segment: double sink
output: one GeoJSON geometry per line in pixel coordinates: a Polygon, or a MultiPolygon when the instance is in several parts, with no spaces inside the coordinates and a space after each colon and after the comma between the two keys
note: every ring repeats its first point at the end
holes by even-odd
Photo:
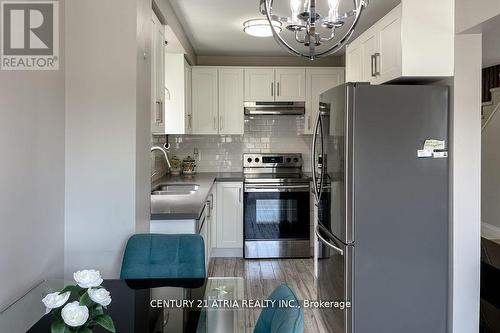
{"type": "Polygon", "coordinates": [[[152,189],[151,195],[155,196],[158,195],[190,195],[194,194],[198,191],[200,186],[197,184],[159,184],[152,189]]]}

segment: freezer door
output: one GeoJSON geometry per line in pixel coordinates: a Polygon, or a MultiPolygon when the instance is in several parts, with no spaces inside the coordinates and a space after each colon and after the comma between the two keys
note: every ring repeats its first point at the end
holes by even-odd
{"type": "Polygon", "coordinates": [[[352,333],[352,309],[347,302],[352,302],[353,261],[354,247],[345,245],[341,242],[337,240],[320,226],[316,227],[316,235],[318,239],[318,278],[317,283],[318,289],[318,300],[344,302],[345,308],[321,308],[320,311],[323,322],[328,332],[335,333],[352,333]]]}

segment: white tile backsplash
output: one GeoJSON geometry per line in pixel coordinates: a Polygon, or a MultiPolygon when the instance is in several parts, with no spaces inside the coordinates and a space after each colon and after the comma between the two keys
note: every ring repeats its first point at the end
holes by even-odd
{"type": "MultiPolygon", "coordinates": [[[[170,157],[176,156],[181,159],[189,156],[193,157],[194,148],[198,148],[199,154],[197,158],[197,172],[242,172],[242,153],[302,153],[304,162],[303,171],[310,172],[310,151],[312,140],[312,135],[302,135],[304,128],[304,116],[250,116],[245,118],[245,135],[169,135],[170,148],[169,153],[170,157]]],[[[160,174],[165,169],[165,163],[157,160],[154,166],[154,170],[161,169],[160,174]]],[[[153,137],[153,144],[163,144],[164,137],[153,137]]]]}

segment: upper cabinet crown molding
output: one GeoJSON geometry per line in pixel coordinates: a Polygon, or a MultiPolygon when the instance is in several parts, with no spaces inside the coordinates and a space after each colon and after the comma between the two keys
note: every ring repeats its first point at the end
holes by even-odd
{"type": "Polygon", "coordinates": [[[404,0],[399,5],[348,45],[346,49],[346,81],[351,82],[361,81],[379,84],[399,79],[421,79],[454,76],[454,0],[404,0]]]}

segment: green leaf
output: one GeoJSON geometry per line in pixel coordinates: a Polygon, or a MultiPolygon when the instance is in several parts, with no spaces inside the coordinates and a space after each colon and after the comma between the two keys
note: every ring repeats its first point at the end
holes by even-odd
{"type": "Polygon", "coordinates": [[[63,321],[58,320],[54,320],[51,325],[51,333],[64,333],[66,328],[66,326],[63,321]]]}
{"type": "Polygon", "coordinates": [[[108,315],[100,315],[95,318],[96,323],[98,324],[110,332],[115,333],[115,327],[112,318],[108,315]]]}
{"type": "Polygon", "coordinates": [[[66,286],[61,292],[60,290],[60,294],[62,294],[66,292],[71,292],[71,294],[76,295],[78,295],[82,290],[81,288],[77,286],[73,286],[69,285],[70,286],[66,286]]]}
{"type": "Polygon", "coordinates": [[[80,297],[79,302],[79,304],[82,306],[87,306],[91,304],[92,302],[89,295],[88,296],[88,292],[86,292],[80,297]]]}
{"type": "Polygon", "coordinates": [[[100,305],[97,306],[91,310],[92,317],[103,315],[104,313],[103,307],[100,305]]]}

